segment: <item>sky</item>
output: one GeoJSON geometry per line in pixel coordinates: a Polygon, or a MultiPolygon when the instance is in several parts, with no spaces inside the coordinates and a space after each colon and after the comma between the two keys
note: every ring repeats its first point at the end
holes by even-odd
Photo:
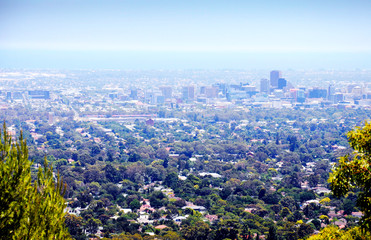
{"type": "Polygon", "coordinates": [[[0,0],[0,68],[121,68],[138,69],[159,68],[163,69],[208,68],[333,68],[350,68],[371,69],[371,0],[326,0],[243,0],[239,1],[197,0],[172,1],[162,0],[0,0]]]}

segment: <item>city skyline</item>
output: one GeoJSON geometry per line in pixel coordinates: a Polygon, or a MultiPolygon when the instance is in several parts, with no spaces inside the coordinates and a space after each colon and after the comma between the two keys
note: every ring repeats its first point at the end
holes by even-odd
{"type": "Polygon", "coordinates": [[[371,34],[366,31],[371,22],[368,11],[371,6],[369,1],[299,1],[267,1],[261,2],[241,1],[225,2],[221,1],[185,2],[163,1],[143,1],[139,2],[123,1],[44,1],[6,1],[0,2],[0,56],[1,67],[30,68],[93,68],[148,69],[161,68],[165,69],[184,68],[259,68],[263,69],[312,68],[371,68],[371,34]]]}

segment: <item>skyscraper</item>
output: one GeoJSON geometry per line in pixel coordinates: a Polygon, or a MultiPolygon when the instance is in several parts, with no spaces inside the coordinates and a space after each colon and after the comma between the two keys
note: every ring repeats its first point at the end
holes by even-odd
{"type": "Polygon", "coordinates": [[[210,87],[206,87],[205,90],[205,94],[207,98],[216,98],[218,97],[219,89],[217,87],[213,87],[214,86],[210,87]]]}
{"type": "Polygon", "coordinates": [[[137,100],[138,98],[138,90],[136,89],[131,89],[130,94],[130,98],[134,100],[137,100]]]}
{"type": "Polygon", "coordinates": [[[311,98],[327,98],[327,89],[324,89],[316,87],[314,88],[309,90],[309,92],[308,97],[311,98]]]}
{"type": "Polygon", "coordinates": [[[335,87],[332,83],[330,86],[329,84],[328,91],[328,100],[333,101],[334,101],[335,89],[335,87]]]}
{"type": "Polygon", "coordinates": [[[183,87],[182,90],[182,96],[183,100],[193,100],[195,96],[194,87],[192,86],[186,86],[188,87],[183,87]]]}
{"type": "Polygon", "coordinates": [[[263,93],[269,93],[269,88],[270,90],[269,83],[268,79],[261,79],[260,82],[260,92],[263,93]]]}
{"type": "Polygon", "coordinates": [[[287,86],[287,82],[285,78],[279,78],[278,81],[278,89],[282,89],[287,86]]]}
{"type": "Polygon", "coordinates": [[[278,79],[281,78],[282,73],[280,72],[282,71],[274,70],[270,72],[270,83],[271,87],[276,88],[278,87],[278,79]]]}
{"type": "Polygon", "coordinates": [[[163,95],[165,99],[173,98],[172,97],[172,87],[166,86],[162,87],[160,87],[160,89],[162,92],[162,97],[163,95]]]}

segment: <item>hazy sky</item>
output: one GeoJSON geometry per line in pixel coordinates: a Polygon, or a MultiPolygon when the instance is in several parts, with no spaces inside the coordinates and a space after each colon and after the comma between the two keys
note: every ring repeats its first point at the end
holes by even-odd
{"type": "Polygon", "coordinates": [[[230,1],[204,0],[165,1],[159,0],[62,0],[0,0],[0,67],[46,67],[87,68],[91,67],[114,68],[144,68],[204,68],[242,68],[283,67],[299,67],[303,68],[322,67],[336,68],[347,67],[371,68],[371,1],[367,0],[326,0],[253,0],[230,1]]]}

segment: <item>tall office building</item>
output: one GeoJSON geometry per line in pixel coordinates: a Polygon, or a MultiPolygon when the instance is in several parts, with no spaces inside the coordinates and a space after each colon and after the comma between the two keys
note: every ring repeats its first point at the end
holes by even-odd
{"type": "Polygon", "coordinates": [[[284,78],[279,78],[278,81],[278,89],[282,89],[287,86],[287,80],[284,78]]]}
{"type": "Polygon", "coordinates": [[[261,79],[260,82],[260,92],[263,93],[269,93],[269,90],[270,88],[268,79],[261,79]]]}
{"type": "Polygon", "coordinates": [[[219,89],[216,87],[206,87],[205,90],[205,94],[207,98],[216,98],[218,97],[219,89]]]}
{"type": "Polygon", "coordinates": [[[308,97],[311,98],[327,98],[327,89],[324,89],[316,87],[317,88],[310,89],[309,92],[308,97]]]}
{"type": "Polygon", "coordinates": [[[328,100],[333,101],[334,101],[335,89],[335,87],[332,83],[330,86],[329,84],[328,91],[328,100]]]}
{"type": "Polygon", "coordinates": [[[274,88],[278,88],[278,79],[282,77],[281,75],[282,75],[281,71],[275,70],[274,70],[270,72],[270,85],[274,88]]]}
{"type": "Polygon", "coordinates": [[[192,100],[196,97],[195,96],[194,86],[186,86],[188,87],[183,87],[182,90],[182,96],[183,100],[192,100]]]}
{"type": "Polygon", "coordinates": [[[161,93],[162,91],[162,96],[166,99],[172,98],[172,87],[166,86],[162,87],[160,87],[161,93]]]}
{"type": "Polygon", "coordinates": [[[134,100],[137,100],[138,98],[138,90],[136,89],[131,89],[130,92],[130,98],[134,100]]]}
{"type": "Polygon", "coordinates": [[[338,104],[340,102],[344,101],[344,97],[343,93],[335,93],[335,95],[333,97],[333,102],[334,104],[338,104]]]}
{"type": "Polygon", "coordinates": [[[159,103],[161,104],[163,103],[165,99],[162,95],[162,92],[158,90],[150,89],[145,91],[145,102],[151,104],[155,104],[159,103]],[[160,102],[157,101],[160,100],[160,102]]]}

